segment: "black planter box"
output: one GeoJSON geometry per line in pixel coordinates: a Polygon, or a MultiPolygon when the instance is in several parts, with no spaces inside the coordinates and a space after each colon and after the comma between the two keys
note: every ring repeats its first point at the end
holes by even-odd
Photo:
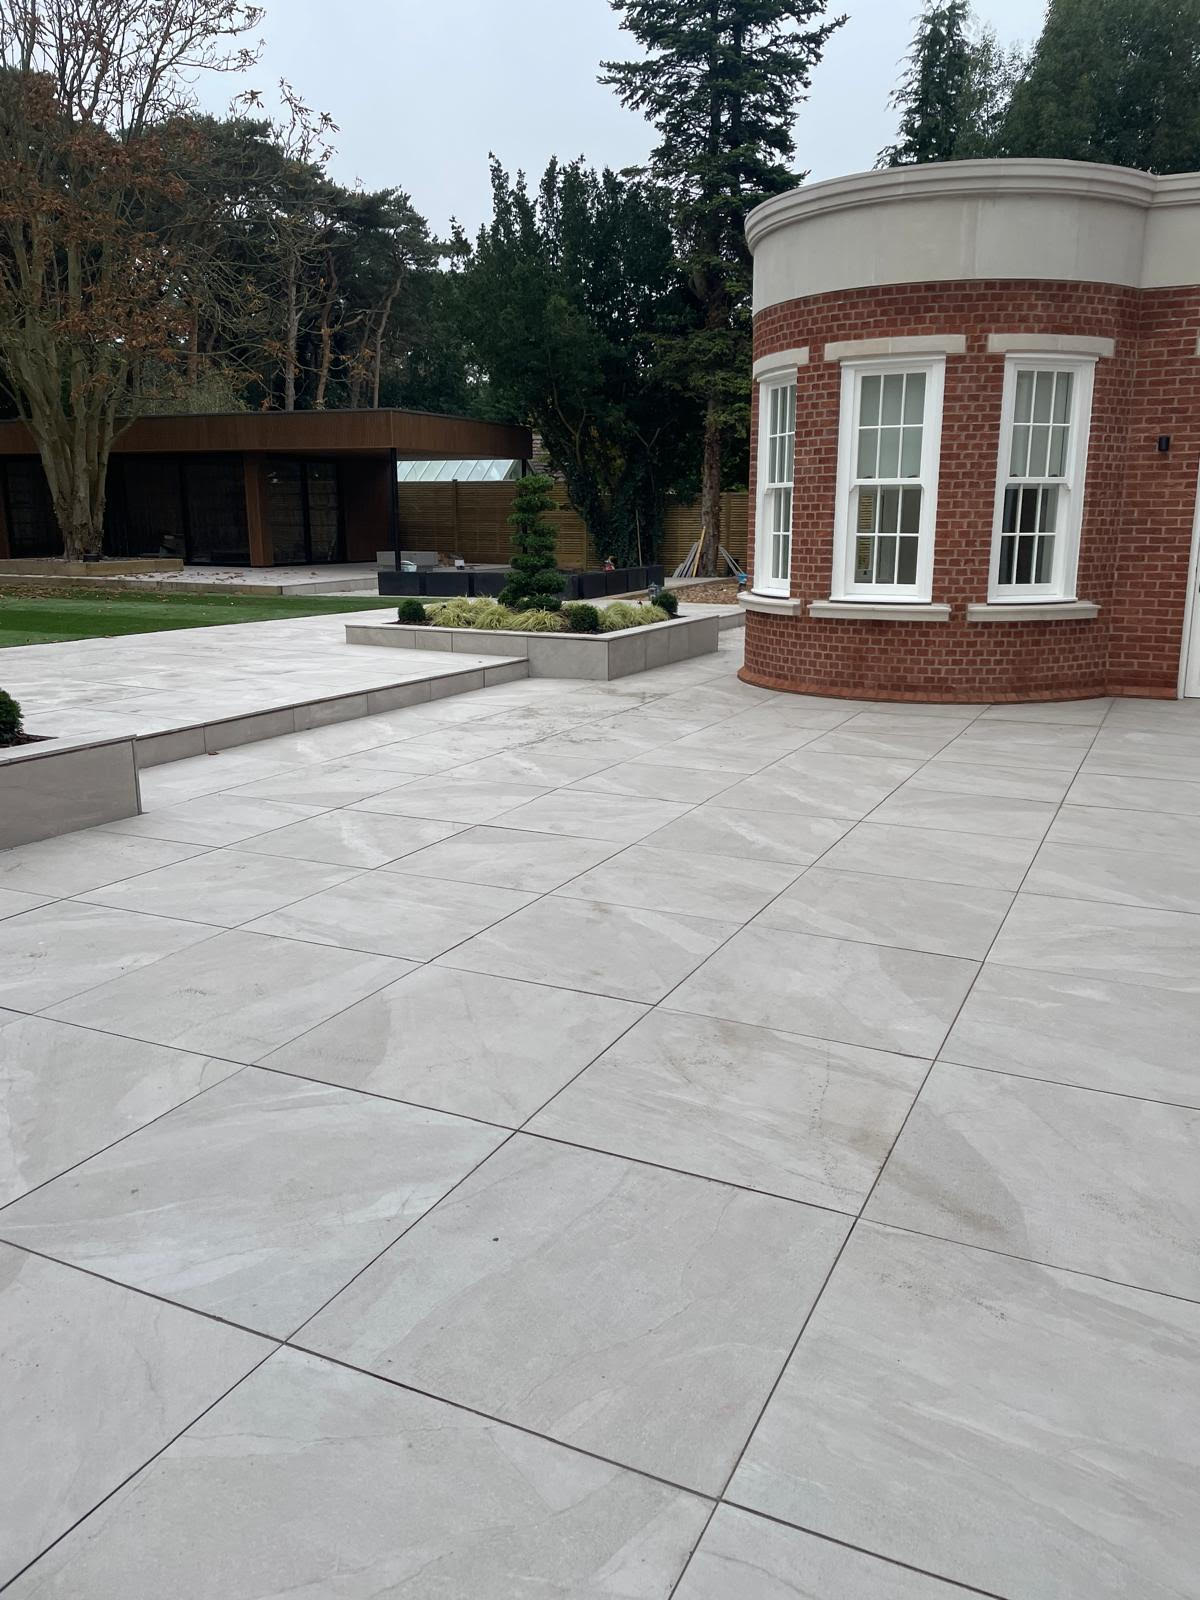
{"type": "MultiPolygon", "coordinates": [[[[381,570],[378,575],[378,590],[381,595],[445,598],[450,596],[497,597],[508,581],[508,572],[441,568],[411,572],[381,570]]],[[[642,590],[653,584],[661,585],[665,577],[662,564],[642,567],[565,573],[564,600],[590,599],[642,590]]]]}

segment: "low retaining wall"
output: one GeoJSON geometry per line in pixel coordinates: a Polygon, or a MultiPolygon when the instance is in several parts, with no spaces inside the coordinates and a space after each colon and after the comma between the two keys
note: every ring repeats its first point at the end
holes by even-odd
{"type": "Polygon", "coordinates": [[[8,848],[136,815],[141,811],[134,738],[123,738],[95,741],[54,739],[0,749],[0,848],[8,848]]]}
{"type": "Polygon", "coordinates": [[[681,618],[602,634],[543,633],[409,626],[390,621],[356,621],[346,624],[347,643],[407,649],[448,650],[472,654],[495,654],[526,659],[529,676],[570,679],[611,680],[717,651],[721,619],[715,616],[681,618]]]}

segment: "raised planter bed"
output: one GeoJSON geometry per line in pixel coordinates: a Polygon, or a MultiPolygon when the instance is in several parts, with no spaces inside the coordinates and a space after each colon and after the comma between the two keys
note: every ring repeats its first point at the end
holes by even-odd
{"type": "Polygon", "coordinates": [[[136,815],[141,811],[134,738],[111,739],[40,739],[0,749],[0,848],[8,848],[136,815]]]}
{"type": "Polygon", "coordinates": [[[546,633],[404,625],[374,614],[362,614],[346,626],[346,643],[385,647],[500,655],[527,659],[529,676],[571,679],[610,680],[717,651],[720,619],[716,616],[686,617],[602,634],[546,633]]]}
{"type": "MultiPolygon", "coordinates": [[[[413,572],[381,570],[378,575],[379,594],[437,598],[453,596],[497,597],[508,581],[508,570],[504,568],[467,568],[462,569],[444,568],[423,569],[413,572]]],[[[664,578],[663,565],[570,572],[563,574],[567,584],[562,597],[567,600],[583,600],[642,592],[652,583],[662,585],[664,578]]]]}

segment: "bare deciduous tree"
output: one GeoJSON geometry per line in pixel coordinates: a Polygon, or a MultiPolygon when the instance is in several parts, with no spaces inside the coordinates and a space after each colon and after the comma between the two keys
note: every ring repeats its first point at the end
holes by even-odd
{"type": "Polygon", "coordinates": [[[37,443],[68,559],[93,559],[101,550],[107,460],[115,434],[139,412],[142,366],[168,367],[188,349],[189,319],[176,274],[170,231],[160,227],[164,208],[179,202],[181,185],[172,172],[167,124],[193,108],[192,83],[200,72],[244,69],[257,52],[237,42],[261,20],[261,9],[232,0],[0,0],[0,374],[37,443]]]}

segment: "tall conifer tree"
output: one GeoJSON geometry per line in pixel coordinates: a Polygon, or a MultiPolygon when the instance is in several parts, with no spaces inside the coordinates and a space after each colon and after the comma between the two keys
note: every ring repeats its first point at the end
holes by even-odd
{"type": "Polygon", "coordinates": [[[694,326],[666,352],[677,385],[700,400],[704,413],[701,491],[702,571],[715,573],[720,536],[722,457],[746,440],[751,336],[750,290],[751,262],[744,235],[745,214],[759,201],[797,185],[804,175],[793,170],[795,117],[828,41],[844,17],[826,18],[827,0],[611,0],[623,24],[647,52],[640,60],[604,63],[601,81],[615,87],[624,105],[643,112],[659,134],[650,169],[673,196],[676,226],[694,313],[694,326]]]}

